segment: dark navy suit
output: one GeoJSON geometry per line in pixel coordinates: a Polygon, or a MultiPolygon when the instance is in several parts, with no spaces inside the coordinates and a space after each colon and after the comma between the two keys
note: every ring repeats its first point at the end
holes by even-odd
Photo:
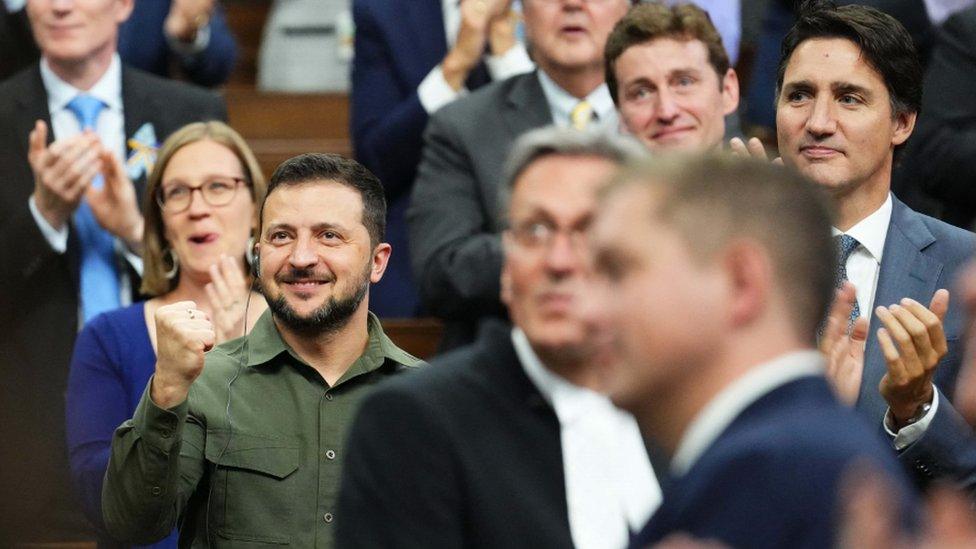
{"type": "MultiPolygon", "coordinates": [[[[379,177],[385,187],[389,204],[387,238],[394,250],[386,274],[381,282],[371,288],[370,308],[380,316],[414,316],[420,302],[413,282],[407,246],[407,229],[404,217],[423,144],[422,135],[429,117],[419,99],[417,88],[429,72],[438,65],[448,51],[441,2],[437,0],[353,0],[353,16],[356,29],[352,81],[351,131],[356,158],[379,177]]],[[[466,84],[470,90],[488,82],[487,69],[481,64],[470,74],[466,84]]]]}
{"type": "Polygon", "coordinates": [[[119,29],[118,49],[122,61],[129,66],[162,76],[171,76],[171,65],[175,62],[192,82],[202,86],[215,86],[225,83],[233,68],[237,53],[237,44],[227,24],[221,4],[217,2],[209,23],[210,37],[207,48],[186,58],[171,50],[164,34],[163,26],[173,0],[138,0],[130,17],[119,29]]]}
{"type": "Polygon", "coordinates": [[[855,463],[862,463],[886,473],[903,501],[903,512],[909,520],[914,498],[902,470],[875,430],[854,412],[836,402],[825,380],[820,377],[803,377],[772,390],[743,410],[694,463],[687,473],[664,484],[662,506],[633,541],[632,547],[645,547],[663,539],[670,533],[683,532],[699,538],[714,539],[734,547],[765,548],[821,548],[834,546],[837,529],[838,492],[845,474],[855,463]]]}

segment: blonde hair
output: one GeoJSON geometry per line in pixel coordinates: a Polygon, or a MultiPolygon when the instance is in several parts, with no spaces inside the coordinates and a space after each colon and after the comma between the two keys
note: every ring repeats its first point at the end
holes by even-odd
{"type": "MultiPolygon", "coordinates": [[[[255,205],[261,204],[266,194],[267,186],[259,165],[252,151],[243,138],[227,124],[217,121],[189,123],[170,135],[160,148],[155,166],[148,179],[143,202],[143,212],[145,223],[143,242],[143,254],[144,270],[140,292],[152,296],[158,296],[174,290],[178,278],[167,279],[166,273],[174,267],[165,257],[169,249],[165,236],[165,229],[160,206],[155,199],[168,163],[176,152],[185,146],[207,139],[225,146],[234,153],[243,167],[245,180],[255,205]]],[[[259,208],[255,207],[255,220],[259,208]]]]}

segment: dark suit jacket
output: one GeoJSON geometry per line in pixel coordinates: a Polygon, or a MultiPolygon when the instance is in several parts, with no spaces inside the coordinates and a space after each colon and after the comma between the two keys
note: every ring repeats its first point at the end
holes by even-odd
{"type": "Polygon", "coordinates": [[[874,466],[894,481],[896,491],[904,500],[905,515],[910,516],[912,497],[903,472],[874,430],[853,412],[836,402],[825,380],[817,377],[806,377],[786,384],[768,393],[746,408],[719,436],[683,476],[674,479],[663,488],[663,504],[633,542],[632,547],[647,547],[674,532],[685,532],[697,537],[717,540],[732,547],[765,548],[819,548],[835,546],[842,476],[856,464],[874,466]]]}
{"type": "MultiPolygon", "coordinates": [[[[352,66],[351,131],[356,158],[377,175],[383,183],[389,204],[387,235],[394,250],[384,279],[371,289],[371,308],[381,316],[414,316],[419,306],[419,299],[410,267],[405,216],[422,149],[422,134],[429,118],[419,99],[417,88],[429,72],[438,65],[448,51],[441,2],[434,0],[354,0],[352,8],[355,25],[355,55],[352,66]]],[[[474,89],[490,80],[483,62],[468,76],[468,89],[474,89]]]]}
{"type": "Polygon", "coordinates": [[[30,26],[24,9],[14,13],[8,12],[5,2],[0,2],[0,53],[0,82],[26,67],[32,63],[37,61],[39,54],[31,33],[30,26]]]}
{"type": "Polygon", "coordinates": [[[207,47],[192,56],[185,56],[173,50],[166,39],[163,29],[165,20],[171,8],[172,0],[138,0],[130,17],[119,28],[118,48],[120,56],[126,65],[162,76],[174,76],[172,68],[177,66],[189,80],[201,86],[216,86],[226,82],[234,66],[237,54],[237,44],[228,26],[221,3],[217,2],[209,21],[210,37],[207,47]]]}
{"type": "Polygon", "coordinates": [[[414,189],[408,217],[414,273],[424,302],[432,313],[446,320],[444,348],[465,344],[473,339],[479,322],[486,317],[504,317],[505,313],[499,298],[502,255],[500,234],[504,226],[498,194],[510,145],[524,132],[553,123],[551,113],[536,74],[532,72],[495,83],[443,108],[432,116],[425,134],[425,146],[414,189]]]}
{"type": "Polygon", "coordinates": [[[922,194],[938,203],[936,210],[942,219],[959,227],[971,228],[976,216],[976,118],[976,46],[976,7],[971,7],[949,18],[936,33],[935,44],[925,79],[922,107],[915,130],[907,145],[899,167],[894,173],[893,188],[922,194]]]}
{"type": "MultiPolygon", "coordinates": [[[[35,187],[27,158],[29,132],[38,118],[50,123],[46,95],[37,65],[0,84],[0,201],[0,334],[0,441],[0,494],[4,494],[0,519],[0,537],[10,532],[22,539],[78,539],[74,523],[58,529],[59,509],[69,506],[67,464],[64,436],[64,392],[72,346],[78,327],[78,270],[79,244],[70,226],[67,253],[57,254],[48,245],[30,213],[27,202],[35,187]]],[[[123,67],[122,84],[126,136],[131,136],[145,122],[153,123],[157,138],[161,140],[186,123],[208,119],[226,119],[226,110],[222,100],[208,92],[123,67]]],[[[141,193],[143,182],[137,180],[137,190],[141,193]]]]}
{"type": "Polygon", "coordinates": [[[337,513],[337,547],[488,547],[572,547],[564,482],[558,418],[524,372],[511,342],[510,329],[500,324],[488,325],[475,345],[434,359],[431,367],[385,384],[365,400],[351,429],[337,513]]]}

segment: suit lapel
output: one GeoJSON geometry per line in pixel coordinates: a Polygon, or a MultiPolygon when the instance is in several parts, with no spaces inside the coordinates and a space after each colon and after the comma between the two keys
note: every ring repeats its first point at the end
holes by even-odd
{"type": "MultiPolygon", "coordinates": [[[[935,291],[944,264],[924,252],[936,239],[920,216],[894,197],[892,215],[885,243],[874,302],[874,306],[889,306],[907,297],[927,306],[935,291]]],[[[885,361],[875,334],[882,324],[871,310],[871,321],[865,355],[865,364],[858,406],[880,422],[887,407],[878,390],[878,384],[886,371],[885,361]]]]}
{"type": "MultiPolygon", "coordinates": [[[[124,115],[125,147],[126,154],[124,160],[132,153],[128,141],[145,122],[153,122],[157,117],[153,114],[160,112],[162,106],[157,104],[156,99],[142,84],[139,79],[135,78],[131,70],[123,66],[122,71],[122,95],[124,115]]],[[[157,126],[156,131],[161,131],[157,126]]]]}
{"type": "Polygon", "coordinates": [[[517,79],[508,94],[502,115],[513,139],[530,130],[549,125],[553,123],[551,111],[539,81],[537,73],[534,71],[527,74],[515,77],[517,79]]]}
{"type": "Polygon", "coordinates": [[[47,143],[52,143],[54,139],[51,117],[48,107],[48,97],[40,73],[39,65],[35,65],[21,90],[16,95],[16,101],[18,102],[20,115],[16,121],[17,127],[17,135],[24,137],[17,142],[22,158],[26,159],[29,149],[28,136],[33,129],[36,120],[43,120],[48,128],[47,143]]]}

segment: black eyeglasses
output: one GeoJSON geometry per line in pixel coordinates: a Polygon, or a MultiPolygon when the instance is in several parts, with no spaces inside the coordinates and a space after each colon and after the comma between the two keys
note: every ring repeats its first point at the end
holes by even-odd
{"type": "Polygon", "coordinates": [[[168,213],[179,213],[187,209],[191,205],[193,192],[199,190],[205,202],[211,206],[216,207],[227,205],[232,201],[240,184],[246,183],[246,179],[235,177],[215,177],[200,185],[194,186],[179,184],[157,187],[156,200],[160,207],[168,213]]]}

